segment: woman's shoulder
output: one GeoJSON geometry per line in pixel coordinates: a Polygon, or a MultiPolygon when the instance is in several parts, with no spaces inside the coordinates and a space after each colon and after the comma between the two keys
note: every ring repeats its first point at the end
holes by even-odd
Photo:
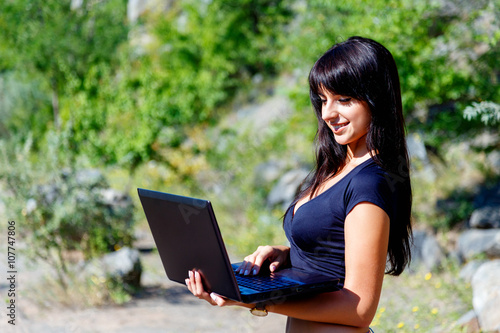
{"type": "Polygon", "coordinates": [[[364,182],[368,181],[373,182],[377,182],[383,180],[387,178],[387,172],[379,165],[372,158],[366,161],[359,165],[359,169],[353,178],[353,181],[358,182],[364,182]]]}

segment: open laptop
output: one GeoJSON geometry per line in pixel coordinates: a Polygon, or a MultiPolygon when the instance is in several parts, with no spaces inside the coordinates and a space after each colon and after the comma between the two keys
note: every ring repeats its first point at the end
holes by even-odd
{"type": "MultiPolygon", "coordinates": [[[[240,264],[231,264],[211,205],[210,201],[143,189],[139,188],[138,193],[148,222],[166,273],[170,280],[184,284],[190,270],[199,269],[203,277],[206,289],[230,299],[246,303],[253,303],[271,301],[277,302],[289,297],[313,292],[332,291],[338,289],[338,280],[323,275],[307,273],[298,269],[288,268],[279,270],[273,273],[268,272],[252,276],[244,276],[234,272],[240,264]]],[[[261,272],[267,271],[262,267],[261,272]]]]}

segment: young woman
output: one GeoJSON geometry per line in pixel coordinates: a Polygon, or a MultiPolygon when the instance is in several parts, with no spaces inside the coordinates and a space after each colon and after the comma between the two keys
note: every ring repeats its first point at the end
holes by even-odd
{"type": "MultiPolygon", "coordinates": [[[[343,288],[339,291],[323,293],[278,304],[270,304],[259,310],[288,315],[287,332],[370,332],[369,326],[376,312],[381,292],[384,274],[400,275],[410,260],[411,226],[410,220],[412,195],[409,174],[409,160],[407,151],[398,72],[392,55],[384,46],[372,40],[360,37],[352,37],[328,50],[314,65],[309,76],[311,101],[318,119],[316,167],[305,188],[288,209],[284,217],[284,229],[291,246],[262,246],[246,258],[237,271],[240,274],[257,274],[265,261],[269,259],[271,272],[288,265],[308,271],[316,271],[341,279],[343,288]]],[[[255,304],[243,304],[226,299],[205,290],[199,272],[191,271],[185,283],[194,295],[215,305],[237,305],[254,308],[255,304]]]]}

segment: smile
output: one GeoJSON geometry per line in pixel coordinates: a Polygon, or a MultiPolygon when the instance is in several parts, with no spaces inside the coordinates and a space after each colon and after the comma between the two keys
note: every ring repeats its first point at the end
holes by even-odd
{"type": "Polygon", "coordinates": [[[333,127],[334,131],[338,131],[343,128],[349,124],[349,122],[337,124],[332,124],[334,123],[329,122],[332,127],[333,127]]]}

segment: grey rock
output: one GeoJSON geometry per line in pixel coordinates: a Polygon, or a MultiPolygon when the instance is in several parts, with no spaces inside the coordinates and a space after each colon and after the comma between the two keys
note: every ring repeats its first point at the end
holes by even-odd
{"type": "Polygon", "coordinates": [[[96,169],[84,169],[76,172],[76,174],[74,175],[77,186],[92,188],[94,187],[107,185],[106,180],[102,172],[96,169]]]}
{"type": "MultiPolygon", "coordinates": [[[[276,95],[269,98],[260,104],[251,104],[240,109],[235,113],[236,121],[238,124],[238,131],[254,131],[257,138],[263,137],[272,124],[282,119],[291,116],[292,108],[290,100],[284,96],[276,95]]],[[[233,118],[231,122],[235,121],[233,118]]]]}
{"type": "Polygon", "coordinates": [[[428,157],[426,148],[423,140],[421,136],[417,134],[413,133],[407,136],[407,144],[410,157],[419,159],[419,160],[427,162],[428,161],[428,157]]]}
{"type": "Polygon", "coordinates": [[[478,230],[480,229],[472,229],[464,232],[459,236],[457,244],[458,250],[464,259],[469,260],[482,254],[492,258],[500,258],[500,230],[496,229],[478,230]]]}
{"type": "Polygon", "coordinates": [[[279,160],[272,160],[259,164],[255,169],[255,173],[256,177],[255,182],[258,186],[264,186],[277,180],[283,174],[286,167],[286,162],[279,160]]]}
{"type": "Polygon", "coordinates": [[[477,316],[474,310],[471,310],[458,319],[455,325],[462,328],[466,328],[467,333],[468,332],[478,332],[481,330],[480,329],[477,316]]]}
{"type": "Polygon", "coordinates": [[[423,267],[428,271],[432,271],[439,268],[446,256],[443,250],[434,236],[430,234],[425,231],[419,230],[415,230],[413,233],[412,258],[410,269],[414,271],[418,269],[421,265],[423,267]]]}
{"type": "Polygon", "coordinates": [[[494,205],[496,206],[490,205],[492,206],[485,206],[474,210],[470,217],[469,224],[471,228],[487,229],[492,228],[500,228],[500,205],[494,205]]]}
{"type": "Polygon", "coordinates": [[[101,278],[107,278],[116,279],[132,287],[140,287],[140,280],[142,272],[142,266],[138,250],[125,247],[117,251],[105,255],[99,258],[91,260],[83,264],[84,277],[88,277],[95,276],[101,278]]]}
{"type": "Polygon", "coordinates": [[[500,174],[500,151],[496,150],[494,151],[493,151],[487,155],[487,160],[493,169],[496,174],[500,174]]]}
{"type": "Polygon", "coordinates": [[[472,282],[472,278],[480,266],[486,262],[488,261],[484,260],[472,260],[462,267],[461,271],[460,269],[459,277],[463,279],[465,282],[470,283],[472,282]]]}
{"type": "Polygon", "coordinates": [[[493,331],[500,330],[500,279],[498,278],[500,275],[500,260],[495,260],[482,264],[472,278],[473,294],[473,302],[474,310],[477,315],[481,329],[485,331],[493,331]]]}
{"type": "Polygon", "coordinates": [[[289,171],[282,176],[277,183],[273,188],[269,194],[267,200],[268,206],[272,207],[276,205],[281,204],[282,208],[286,209],[293,200],[303,181],[309,173],[309,171],[304,169],[297,169],[289,171]]]}

